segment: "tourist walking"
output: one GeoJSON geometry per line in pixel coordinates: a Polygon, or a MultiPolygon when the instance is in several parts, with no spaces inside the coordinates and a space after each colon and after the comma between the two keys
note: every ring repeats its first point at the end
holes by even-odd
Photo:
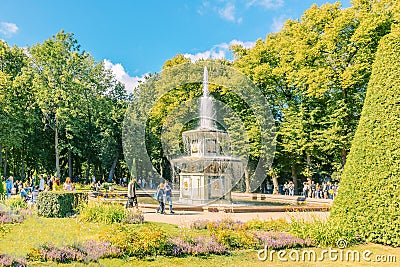
{"type": "Polygon", "coordinates": [[[157,213],[160,212],[161,214],[165,214],[165,210],[164,195],[165,191],[164,190],[164,184],[162,183],[160,183],[157,190],[156,194],[156,198],[159,203],[159,206],[156,211],[157,213]]]}
{"type": "Polygon", "coordinates": [[[128,201],[126,205],[126,208],[132,208],[134,204],[136,208],[138,208],[138,204],[136,192],[136,181],[137,180],[133,179],[129,182],[128,187],[128,201]]]}
{"type": "Polygon", "coordinates": [[[170,203],[169,204],[169,210],[171,214],[172,214],[176,213],[172,210],[172,189],[168,182],[166,180],[165,184],[165,188],[166,202],[170,203]]]}
{"type": "Polygon", "coordinates": [[[13,186],[13,177],[11,176],[7,179],[6,184],[6,197],[7,199],[11,197],[12,190],[13,186]]]}

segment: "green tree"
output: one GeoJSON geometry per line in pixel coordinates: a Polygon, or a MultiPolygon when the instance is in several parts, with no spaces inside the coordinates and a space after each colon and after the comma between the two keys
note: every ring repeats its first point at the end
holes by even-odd
{"type": "Polygon", "coordinates": [[[360,120],[343,173],[339,193],[335,200],[331,215],[331,221],[354,235],[359,235],[364,239],[368,241],[396,246],[400,246],[400,223],[399,219],[400,213],[400,192],[397,187],[400,177],[400,139],[399,135],[400,129],[400,79],[398,55],[400,54],[400,30],[398,26],[392,32],[381,40],[372,69],[372,75],[368,85],[367,94],[360,120]]]}
{"type": "Polygon", "coordinates": [[[37,44],[29,49],[31,56],[31,66],[35,76],[34,85],[37,102],[43,113],[43,119],[45,126],[54,130],[55,165],[56,176],[60,179],[60,151],[59,142],[60,128],[63,127],[62,115],[65,108],[71,103],[70,99],[74,94],[72,83],[76,72],[78,72],[74,65],[75,59],[79,51],[79,46],[74,38],[72,34],[68,34],[61,31],[51,38],[47,40],[42,44],[37,44]]]}

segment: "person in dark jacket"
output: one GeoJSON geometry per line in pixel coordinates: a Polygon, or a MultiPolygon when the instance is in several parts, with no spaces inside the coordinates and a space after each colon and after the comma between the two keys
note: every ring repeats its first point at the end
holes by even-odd
{"type": "Polygon", "coordinates": [[[156,212],[158,213],[159,211],[161,214],[165,214],[165,210],[164,195],[164,184],[162,183],[159,184],[157,191],[156,198],[159,203],[159,207],[158,207],[156,212]]]}
{"type": "Polygon", "coordinates": [[[138,204],[136,192],[136,181],[137,180],[133,179],[129,182],[128,187],[128,200],[127,207],[133,207],[134,204],[136,208],[138,208],[138,204]]]}

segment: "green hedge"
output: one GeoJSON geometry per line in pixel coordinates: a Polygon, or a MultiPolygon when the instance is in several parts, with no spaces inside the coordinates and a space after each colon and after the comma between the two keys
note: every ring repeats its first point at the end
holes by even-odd
{"type": "Polygon", "coordinates": [[[400,29],[385,36],[380,42],[373,67],[372,75],[368,85],[367,93],[360,120],[343,173],[338,195],[334,202],[330,218],[331,222],[352,234],[359,237],[367,242],[372,242],[395,246],[400,246],[400,102],[400,29]]]}
{"type": "Polygon", "coordinates": [[[40,192],[37,202],[38,215],[46,217],[65,217],[69,214],[77,211],[80,205],[88,203],[88,194],[80,192],[64,192],[50,191],[40,192]]]}

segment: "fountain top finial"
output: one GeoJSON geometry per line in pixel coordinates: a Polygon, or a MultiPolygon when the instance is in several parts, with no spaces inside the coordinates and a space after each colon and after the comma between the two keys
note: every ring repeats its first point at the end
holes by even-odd
{"type": "Polygon", "coordinates": [[[209,96],[208,87],[208,71],[206,66],[204,66],[203,79],[203,97],[207,97],[209,96]]]}

